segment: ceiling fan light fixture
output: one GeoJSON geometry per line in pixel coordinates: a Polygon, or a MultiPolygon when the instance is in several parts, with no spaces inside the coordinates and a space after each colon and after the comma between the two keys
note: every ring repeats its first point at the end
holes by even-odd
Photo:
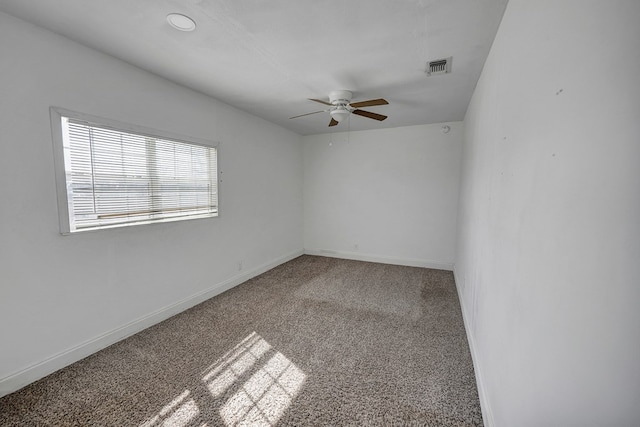
{"type": "Polygon", "coordinates": [[[338,122],[340,122],[345,119],[350,115],[350,111],[345,108],[337,108],[329,112],[331,116],[331,117],[338,122]]]}
{"type": "Polygon", "coordinates": [[[188,16],[176,13],[168,14],[166,18],[168,23],[174,28],[180,31],[190,32],[195,30],[196,26],[195,21],[188,16]]]}
{"type": "Polygon", "coordinates": [[[329,127],[335,126],[340,122],[349,117],[352,113],[359,116],[379,121],[384,121],[388,116],[360,109],[360,107],[365,107],[387,105],[390,103],[383,98],[373,99],[351,103],[352,92],[343,90],[333,91],[329,93],[329,102],[322,99],[309,98],[309,100],[331,107],[327,109],[290,117],[292,119],[318,113],[329,112],[331,119],[329,127]]]}

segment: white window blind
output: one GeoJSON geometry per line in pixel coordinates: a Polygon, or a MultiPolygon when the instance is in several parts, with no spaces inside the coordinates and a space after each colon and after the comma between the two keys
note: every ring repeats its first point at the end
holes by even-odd
{"type": "Polygon", "coordinates": [[[68,227],[63,226],[63,233],[138,224],[217,216],[218,212],[217,167],[217,148],[158,136],[145,132],[134,132],[80,118],[60,115],[66,194],[66,205],[68,212],[68,227]]]}

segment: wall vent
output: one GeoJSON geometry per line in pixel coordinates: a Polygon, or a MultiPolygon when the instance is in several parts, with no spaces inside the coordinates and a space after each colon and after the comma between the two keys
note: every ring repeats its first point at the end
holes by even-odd
{"type": "Polygon", "coordinates": [[[452,72],[451,71],[452,57],[447,57],[449,58],[440,59],[428,62],[427,64],[426,73],[428,76],[444,74],[452,72]]]}

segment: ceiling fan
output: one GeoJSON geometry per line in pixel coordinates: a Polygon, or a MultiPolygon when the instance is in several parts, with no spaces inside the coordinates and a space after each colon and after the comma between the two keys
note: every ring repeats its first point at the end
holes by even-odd
{"type": "Polygon", "coordinates": [[[331,107],[330,108],[296,116],[289,118],[291,119],[324,112],[329,112],[331,119],[328,126],[334,126],[349,116],[351,113],[376,120],[381,121],[385,120],[387,116],[359,109],[361,107],[365,107],[383,105],[389,104],[385,99],[374,99],[366,101],[362,101],[353,103],[350,102],[353,95],[351,91],[343,90],[338,90],[329,92],[329,102],[318,99],[308,99],[331,107]]]}

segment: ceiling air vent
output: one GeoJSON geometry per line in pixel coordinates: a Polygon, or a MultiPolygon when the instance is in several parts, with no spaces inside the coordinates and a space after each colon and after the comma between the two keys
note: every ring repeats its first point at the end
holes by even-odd
{"type": "Polygon", "coordinates": [[[426,72],[428,76],[450,73],[451,69],[452,57],[447,57],[449,58],[440,59],[428,62],[426,72]]]}

